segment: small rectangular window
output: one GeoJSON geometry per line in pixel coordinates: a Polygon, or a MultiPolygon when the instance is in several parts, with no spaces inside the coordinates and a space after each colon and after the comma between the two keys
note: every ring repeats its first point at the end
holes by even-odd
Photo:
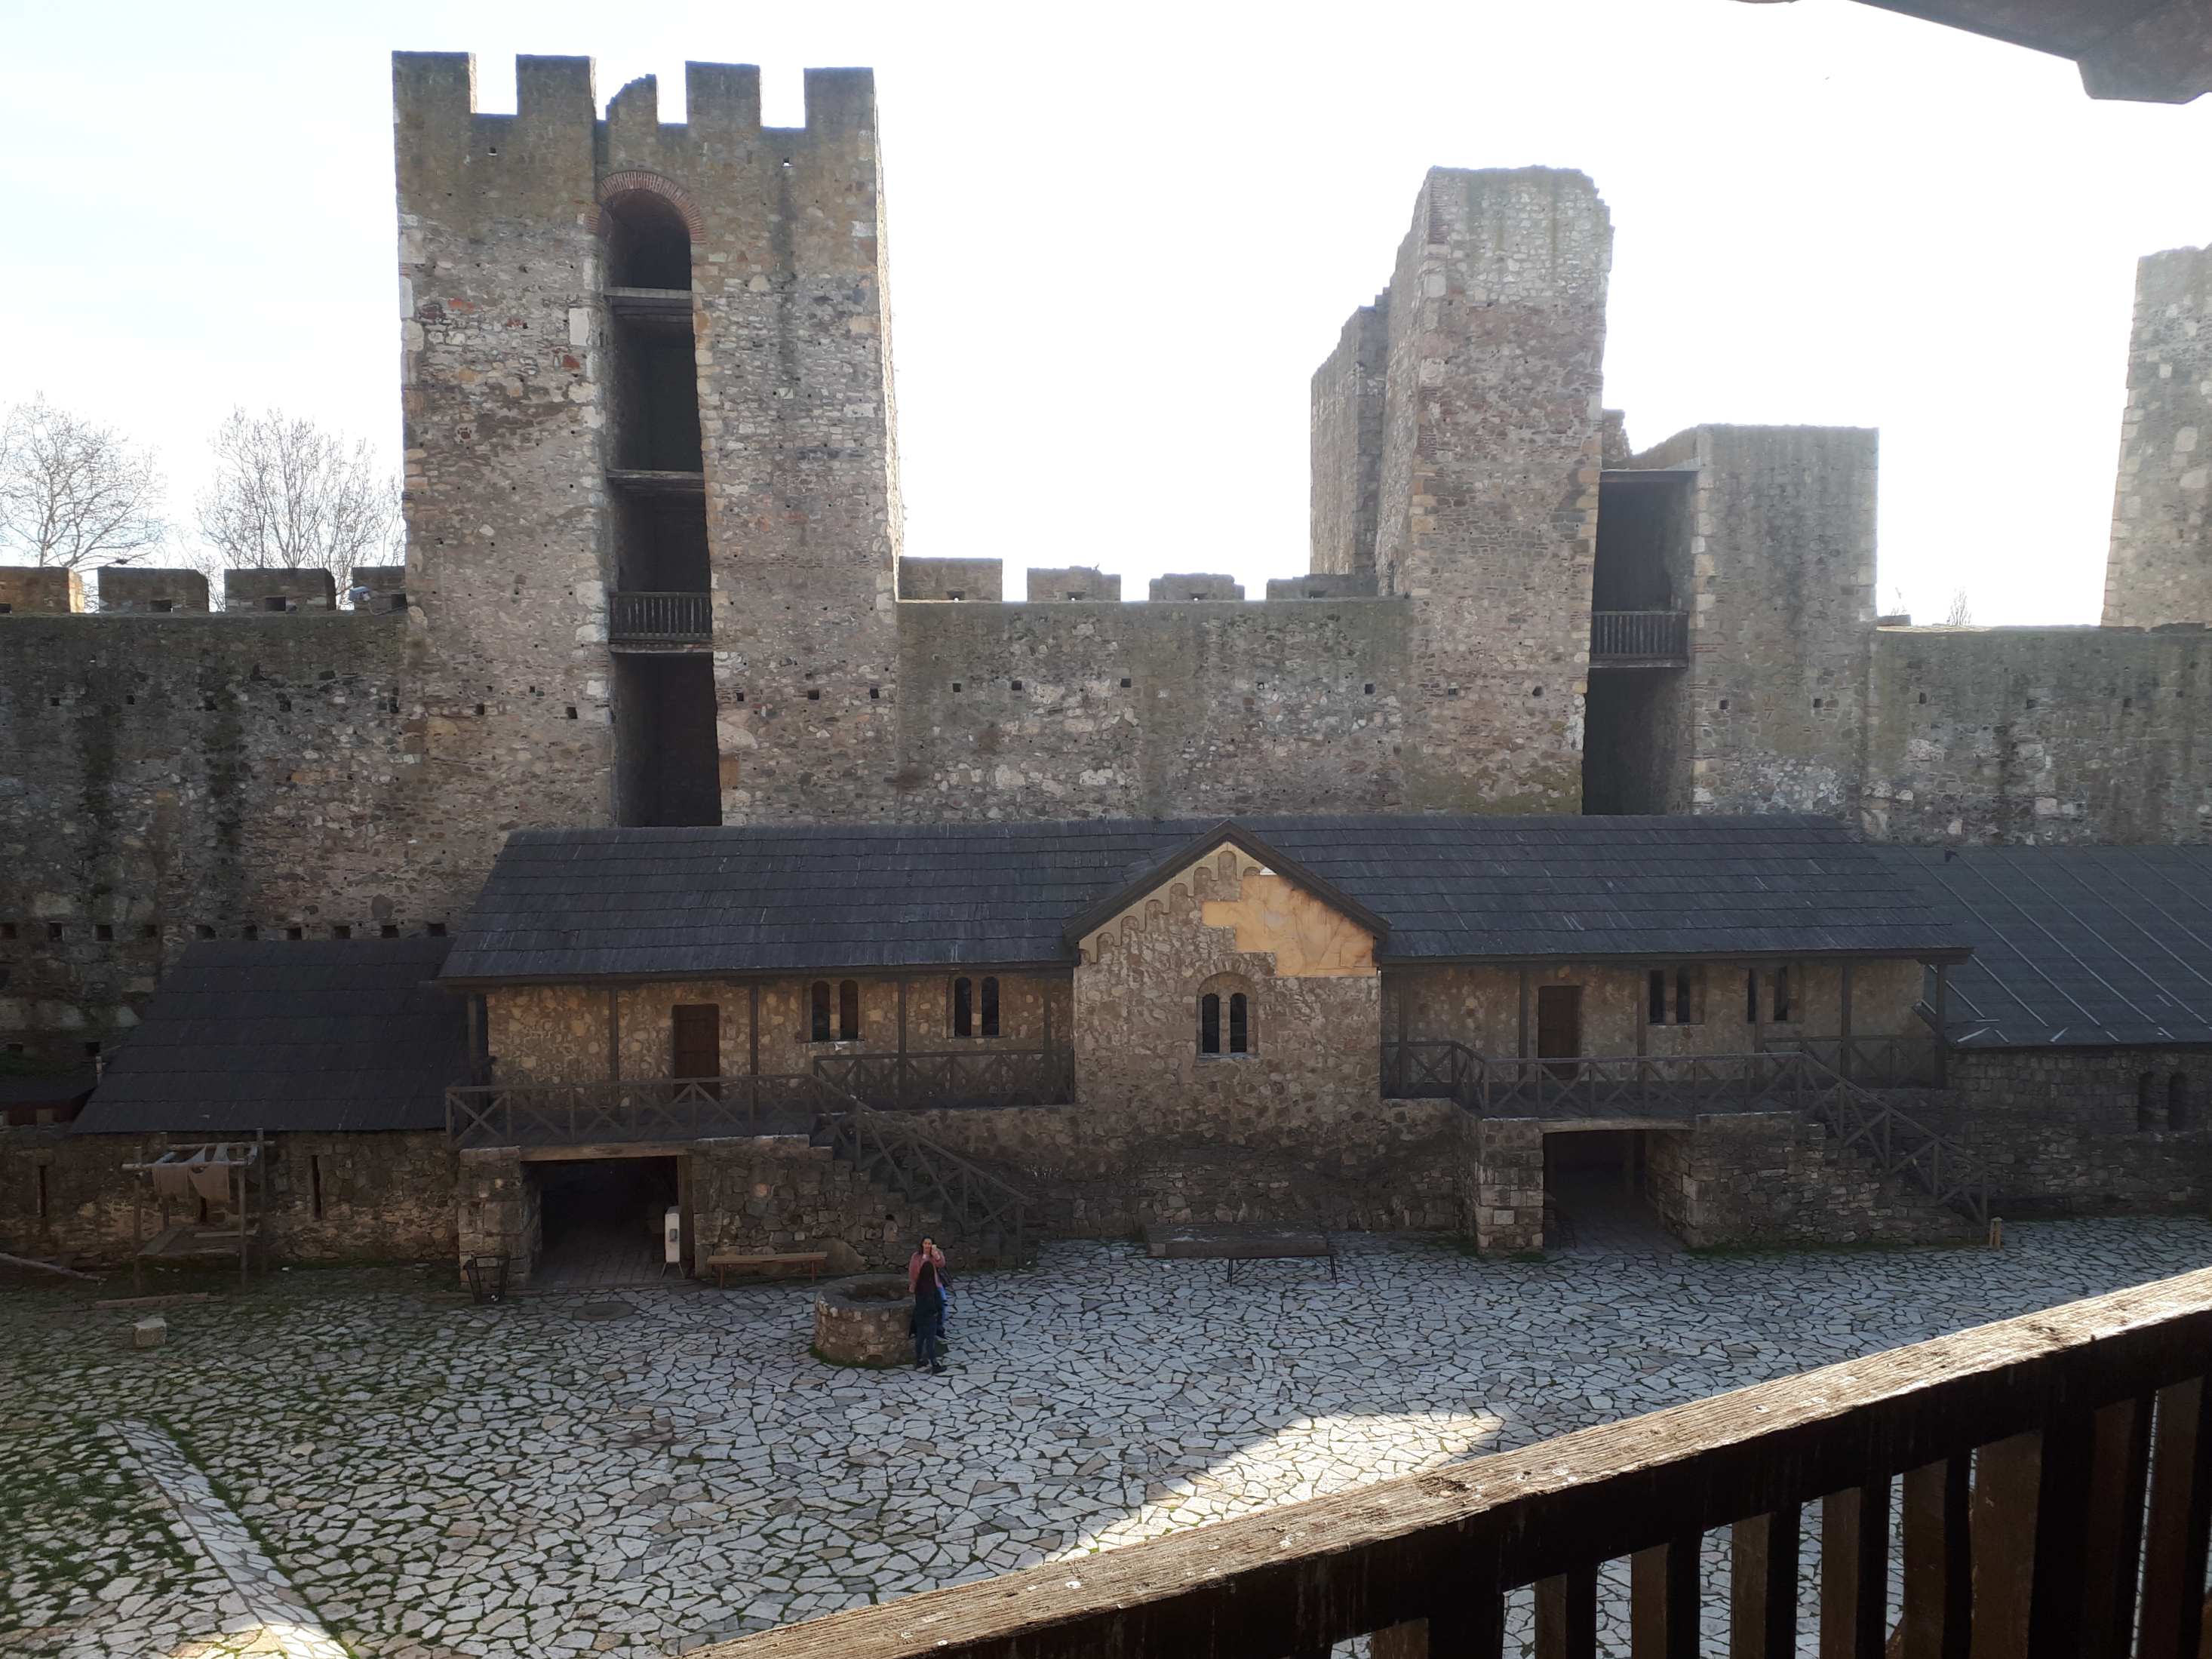
{"type": "Polygon", "coordinates": [[[1647,1023],[1653,1025],[1663,1025],[1667,1021],[1668,1000],[1667,990],[1667,975],[1665,970],[1656,969],[1649,971],[1647,998],[1647,1023]]]}
{"type": "Polygon", "coordinates": [[[973,981],[963,976],[954,981],[952,990],[952,1035],[957,1038],[967,1038],[974,1036],[974,1012],[973,981]]]}
{"type": "Polygon", "coordinates": [[[814,981],[811,988],[810,1041],[825,1042],[832,1041],[831,988],[827,981],[814,981]]]}
{"type": "Polygon", "coordinates": [[[1221,1051],[1221,1000],[1218,994],[1208,993],[1200,999],[1200,1051],[1202,1054],[1218,1054],[1221,1051]]]}
{"type": "Polygon", "coordinates": [[[1687,1025],[1694,1023],[1693,1008],[1693,981],[1691,971],[1686,969],[1677,969],[1675,980],[1674,1024],[1687,1025]]]}
{"type": "Polygon", "coordinates": [[[1000,985],[995,977],[988,977],[982,980],[980,1015],[981,1035],[988,1039],[1000,1036],[1000,985]]]}
{"type": "Polygon", "coordinates": [[[18,938],[17,924],[12,922],[0,923],[0,940],[13,940],[18,938]]]}
{"type": "Polygon", "coordinates": [[[1773,1018],[1777,1023],[1787,1023],[1791,1018],[1790,988],[1789,969],[1784,965],[1777,967],[1774,975],[1773,1018]]]}
{"type": "Polygon", "coordinates": [[[857,981],[848,980],[841,982],[839,988],[839,1018],[840,1042],[855,1042],[860,1040],[861,1031],[860,1005],[860,988],[857,981]]]}
{"type": "Polygon", "coordinates": [[[1244,993],[1235,993],[1230,997],[1230,1052],[1233,1054],[1245,1054],[1250,1051],[1249,1041],[1248,999],[1244,993]]]}
{"type": "Polygon", "coordinates": [[[289,926],[285,928],[284,933],[285,939],[289,941],[300,941],[304,939],[304,927],[297,926],[289,926]]]}
{"type": "Polygon", "coordinates": [[[349,939],[352,935],[352,928],[347,925],[334,925],[331,929],[331,935],[334,939],[349,939]]]}
{"type": "Polygon", "coordinates": [[[428,936],[436,938],[447,937],[447,924],[441,921],[434,921],[428,924],[426,929],[428,936]]]}
{"type": "Polygon", "coordinates": [[[95,939],[100,941],[112,941],[115,936],[112,925],[100,924],[95,926],[95,939]]]}
{"type": "Polygon", "coordinates": [[[309,1155],[311,1213],[313,1218],[321,1218],[324,1212],[324,1202],[321,1159],[319,1155],[309,1155]]]}
{"type": "Polygon", "coordinates": [[[62,924],[49,922],[46,928],[46,938],[51,942],[60,942],[64,938],[64,931],[62,924]]]}
{"type": "Polygon", "coordinates": [[[386,939],[396,939],[400,937],[400,928],[397,923],[385,923],[380,927],[380,937],[386,939]]]}

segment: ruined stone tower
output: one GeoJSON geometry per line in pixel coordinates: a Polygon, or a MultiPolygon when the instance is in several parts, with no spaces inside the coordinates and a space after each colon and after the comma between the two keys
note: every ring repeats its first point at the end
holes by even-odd
{"type": "Polygon", "coordinates": [[[2212,623],[2212,249],[2181,248],[2147,256],[2139,264],[2124,417],[2102,622],[2106,628],[2212,623]]]}

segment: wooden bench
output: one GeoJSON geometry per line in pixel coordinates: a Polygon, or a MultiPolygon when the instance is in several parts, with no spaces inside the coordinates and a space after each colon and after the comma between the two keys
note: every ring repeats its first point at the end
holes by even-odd
{"type": "Polygon", "coordinates": [[[1336,1279],[1336,1248],[1326,1231],[1283,1228],[1249,1224],[1228,1225],[1148,1227],[1142,1231],[1148,1254],[1155,1257],[1226,1260],[1225,1277],[1234,1281],[1238,1262],[1249,1260],[1327,1257],[1333,1283],[1336,1279]]]}
{"type": "Polygon", "coordinates": [[[718,1288],[726,1288],[726,1273],[732,1268],[768,1268],[806,1266],[811,1283],[816,1282],[820,1266],[828,1259],[828,1252],[756,1254],[720,1253],[708,1255],[706,1265],[716,1270],[718,1288]]]}

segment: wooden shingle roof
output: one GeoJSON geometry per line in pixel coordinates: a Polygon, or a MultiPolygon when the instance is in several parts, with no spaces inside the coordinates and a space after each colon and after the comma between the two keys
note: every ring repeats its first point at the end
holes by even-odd
{"type": "MultiPolygon", "coordinates": [[[[444,977],[456,984],[1060,963],[1072,959],[1063,928],[1224,823],[1189,820],[520,831],[510,838],[448,957],[444,977]]],[[[1916,892],[1834,820],[1823,817],[1457,817],[1379,816],[1322,817],[1240,817],[1230,822],[1246,836],[1389,924],[1385,960],[1484,961],[1964,954],[1956,930],[1929,917],[1916,892]]]]}
{"type": "Polygon", "coordinates": [[[443,1090],[464,1078],[467,1062],[465,1004],[434,984],[453,939],[419,938],[320,941],[202,941],[190,945],[74,1122],[76,1132],[223,1134],[252,1131],[379,1131],[443,1128],[443,1090]]]}

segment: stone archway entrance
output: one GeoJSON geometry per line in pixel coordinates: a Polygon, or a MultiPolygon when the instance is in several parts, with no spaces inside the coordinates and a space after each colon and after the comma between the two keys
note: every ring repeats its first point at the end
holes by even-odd
{"type": "Polygon", "coordinates": [[[1545,1208],[1544,1247],[1546,1254],[1674,1253],[1686,1247],[1664,1227],[1658,1212],[1644,1194],[1650,1131],[1638,1127],[1547,1126],[1543,1139],[1545,1208]]]}

